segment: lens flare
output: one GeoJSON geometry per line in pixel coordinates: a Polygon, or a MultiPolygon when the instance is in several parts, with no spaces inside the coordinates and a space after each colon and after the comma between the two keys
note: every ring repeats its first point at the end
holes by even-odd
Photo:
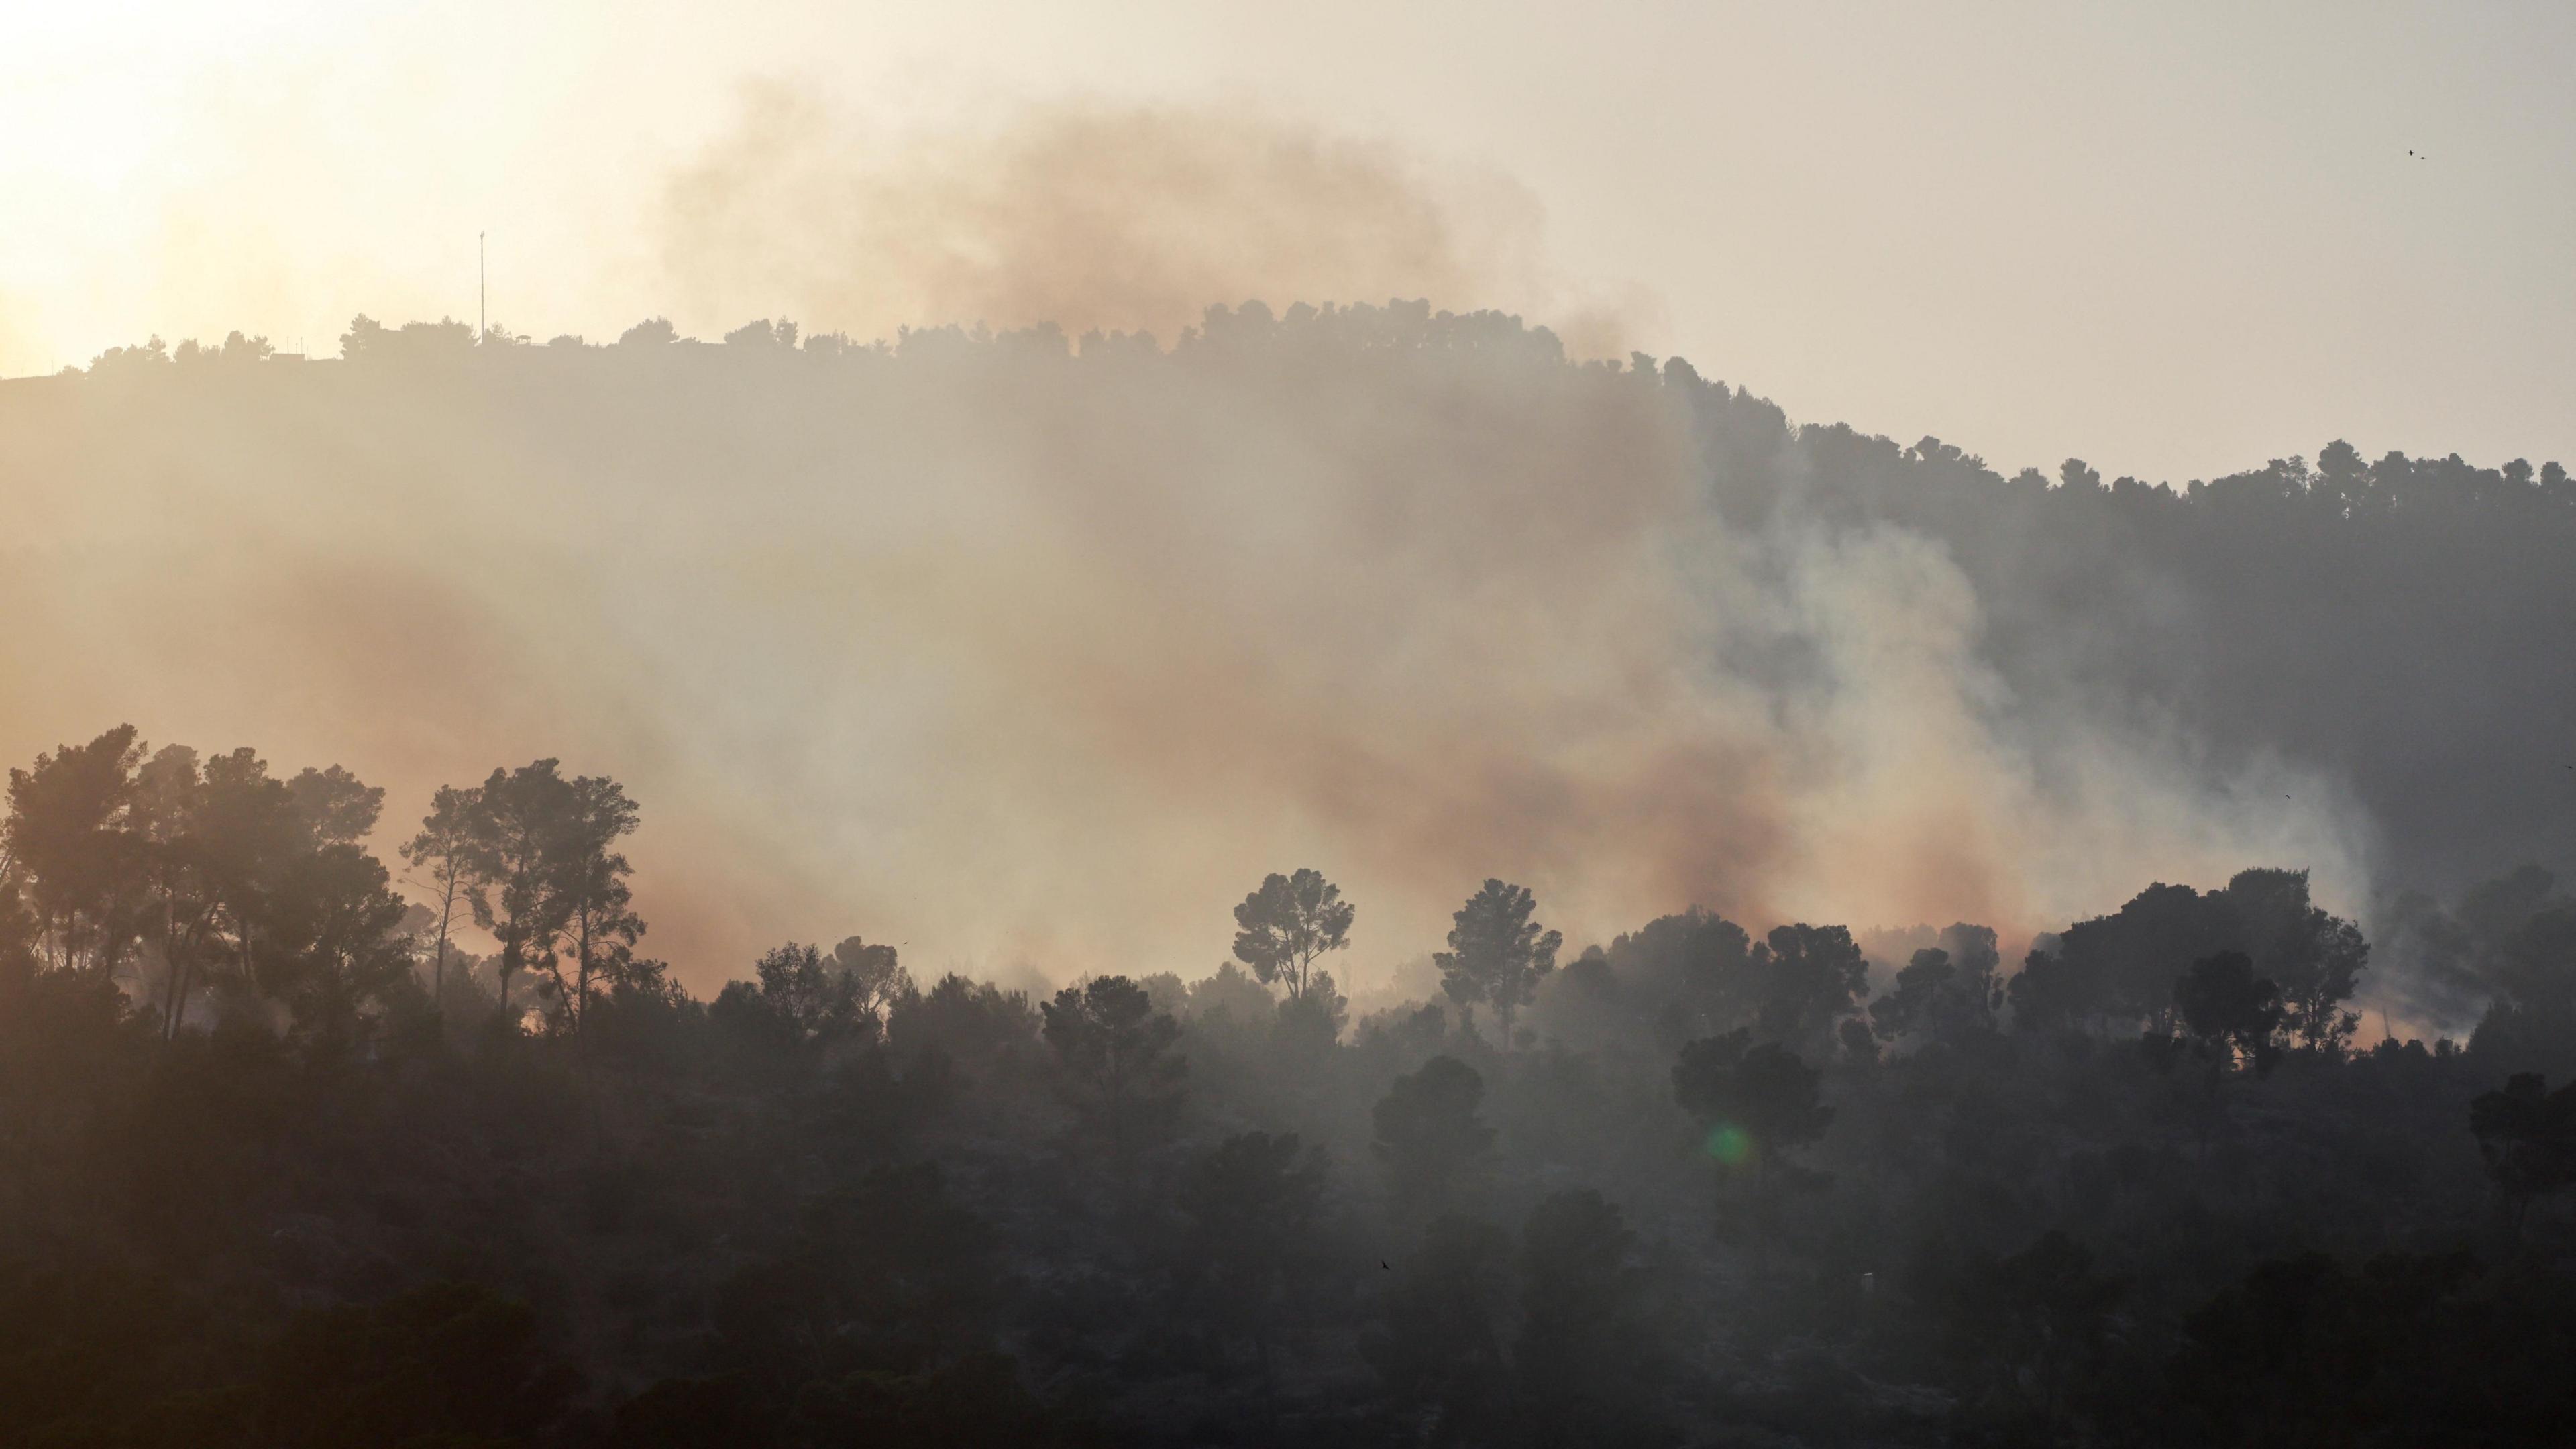
{"type": "Polygon", "coordinates": [[[1706,1139],[1705,1150],[1711,1158],[1728,1167],[1741,1166],[1749,1160],[1754,1145],[1750,1136],[1743,1128],[1730,1124],[1723,1124],[1714,1129],[1706,1139]]]}

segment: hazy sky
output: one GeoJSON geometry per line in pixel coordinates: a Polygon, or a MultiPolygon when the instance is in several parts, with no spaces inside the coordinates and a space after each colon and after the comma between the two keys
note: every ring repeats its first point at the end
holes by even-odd
{"type": "MultiPolygon", "coordinates": [[[[247,330],[327,354],[349,316],[474,315],[475,231],[493,233],[492,316],[526,333],[607,336],[656,311],[704,333],[799,300],[729,288],[730,317],[673,272],[668,231],[674,178],[742,129],[752,88],[789,92],[831,116],[850,155],[983,128],[1029,107],[1071,101],[1220,111],[1388,150],[1466,226],[1509,227],[1544,256],[1481,294],[1435,303],[1616,313],[1621,340],[1756,388],[1804,419],[1845,420],[1908,440],[1930,431],[2009,469],[2081,453],[2107,472],[2185,479],[2348,438],[2365,449],[2576,458],[2576,5],[2533,3],[1763,5],[995,4],[368,3],[97,1],[0,9],[0,376],[45,371],[121,342],[247,330]]],[[[1249,267],[1238,294],[1270,291],[1280,275],[1249,267]]]]}

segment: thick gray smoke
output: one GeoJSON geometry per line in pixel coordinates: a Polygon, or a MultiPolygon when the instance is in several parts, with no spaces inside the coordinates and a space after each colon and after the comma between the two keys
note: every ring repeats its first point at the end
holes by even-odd
{"type": "MultiPolygon", "coordinates": [[[[1230,904],[1267,871],[1317,865],[1361,904],[1354,987],[1435,945],[1455,904],[1489,874],[1525,881],[1575,941],[1697,902],[1752,920],[1984,921],[2021,935],[2110,907],[2151,878],[2212,882],[2253,861],[2313,866],[2328,903],[2363,899],[2362,837],[2329,784],[2258,762],[2214,785],[2187,741],[2059,704],[2035,713],[1977,661],[1978,600],[1940,546],[1893,528],[1836,532],[1789,515],[1756,534],[1728,530],[1709,506],[1684,391],[1635,368],[1573,364],[1500,318],[1215,312],[1183,347],[917,332],[890,353],[633,345],[67,380],[0,393],[0,465],[15,523],[0,551],[0,748],[12,759],[130,717],[156,741],[260,745],[282,766],[337,761],[392,789],[389,818],[416,816],[431,788],[544,754],[625,780],[647,811],[635,852],[652,947],[703,988],[776,939],[888,938],[919,965],[1062,978],[1093,969],[1201,971],[1227,950],[1230,904]]],[[[1477,293],[1487,264],[1461,250],[1459,218],[1402,186],[1400,168],[1300,136],[1096,115],[907,163],[817,206],[815,233],[743,235],[746,196],[780,183],[709,162],[675,184],[676,246],[733,258],[709,302],[764,269],[824,289],[836,256],[913,308],[1167,330],[1184,296],[1353,294],[1389,269],[1477,293]],[[1110,163],[1116,186],[1071,186],[1059,168],[1110,163]],[[1250,174],[1210,187],[1209,166],[1249,158],[1250,174]],[[1120,270],[1119,248],[1149,234],[1153,252],[1120,270]]]]}

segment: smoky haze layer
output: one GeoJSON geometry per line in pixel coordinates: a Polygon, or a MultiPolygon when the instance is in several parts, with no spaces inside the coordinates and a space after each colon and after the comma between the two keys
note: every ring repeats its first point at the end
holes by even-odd
{"type": "Polygon", "coordinates": [[[988,125],[892,135],[856,122],[806,86],[771,81],[745,87],[735,124],[666,176],[647,223],[660,272],[650,293],[673,298],[676,320],[714,334],[754,315],[798,317],[810,328],[883,338],[906,326],[978,323],[1005,330],[1053,324],[1068,334],[1139,329],[1168,340],[1195,323],[1209,302],[1250,295],[1324,302],[1427,295],[1459,310],[1494,307],[1547,314],[1577,355],[1619,355],[1635,298],[1617,310],[1557,277],[1545,258],[1541,204],[1508,179],[1427,164],[1399,149],[1217,106],[1139,106],[1080,100],[1006,108],[988,125]]]}
{"type": "Polygon", "coordinates": [[[653,824],[635,846],[651,948],[709,982],[775,938],[866,931],[935,964],[1017,975],[1201,967],[1226,951],[1225,904],[1270,870],[1317,864],[1364,904],[1351,985],[1366,993],[1437,942],[1457,901],[1490,874],[1527,882],[1578,941],[1693,902],[1752,919],[1975,920],[2025,935],[2118,903],[2144,878],[2211,880],[2258,859],[2314,867],[2324,900],[2364,899],[2368,825],[2328,773],[2274,750],[2212,760],[2193,738],[2106,707],[2070,664],[2021,683],[1983,655],[1989,605],[1935,534],[1810,506],[1821,452],[1756,400],[1672,368],[1569,364],[1548,332],[1410,306],[1213,312],[1171,352],[1133,341],[915,331],[891,349],[789,348],[769,329],[730,344],[478,349],[430,333],[325,364],[134,363],[0,394],[0,457],[19,522],[6,556],[6,748],[21,756],[130,716],[154,739],[259,740],[285,768],[332,759],[392,789],[388,819],[409,821],[435,786],[543,755],[627,781],[653,824]]]}

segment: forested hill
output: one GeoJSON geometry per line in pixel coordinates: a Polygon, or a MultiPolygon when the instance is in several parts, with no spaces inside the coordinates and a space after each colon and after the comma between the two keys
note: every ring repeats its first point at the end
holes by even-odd
{"type": "MultiPolygon", "coordinates": [[[[2477,467],[2459,458],[2365,457],[2345,441],[2210,481],[2108,480],[2079,460],[2011,475],[1932,436],[1908,445],[1843,424],[1798,423],[1752,392],[1640,354],[1628,367],[1688,399],[1709,489],[1730,521],[1760,525],[1792,510],[1830,529],[1887,521],[1938,538],[1974,581],[1986,624],[1980,652],[2024,701],[2053,702],[2074,691],[2171,722],[2222,755],[2274,750],[2348,780],[2378,826],[2384,879],[2448,891],[2530,860],[2576,857],[2576,670],[2564,668],[2576,627],[2576,486],[2558,461],[2477,467]]],[[[966,348],[1059,357],[1075,349],[1053,332],[991,336],[938,328],[867,346],[756,322],[711,345],[679,341],[648,323],[611,347],[499,337],[479,350],[462,323],[383,328],[363,319],[344,341],[347,364],[253,364],[257,347],[113,350],[82,379],[41,380],[0,392],[0,425],[14,439],[59,424],[63,409],[246,409],[273,431],[354,408],[378,388],[419,389],[489,411],[505,449],[530,433],[565,429],[567,451],[645,456],[690,440],[719,409],[784,420],[966,348]]],[[[1187,373],[1218,352],[1295,354],[1403,350],[1470,374],[1479,354],[1561,365],[1556,339],[1511,318],[1434,314],[1421,304],[1271,314],[1257,304],[1215,312],[1156,366],[1187,373]]],[[[1093,336],[1079,349],[1090,366],[1139,367],[1141,341],[1093,336]]]]}
{"type": "MultiPolygon", "coordinates": [[[[1321,579],[1299,610],[1340,588],[1329,567],[1384,574],[1503,527],[1533,620],[1582,605],[1632,554],[1570,555],[1551,576],[1546,548],[1568,516],[1543,488],[1658,527],[1668,522],[1601,477],[1667,466],[1654,430],[1681,416],[1691,470],[1756,582],[1796,553],[1782,540],[1865,537],[1888,528],[1935,541],[1974,589],[1973,660],[2001,686],[1978,694],[1981,731],[2017,750],[2069,718],[2104,721],[2157,745],[2214,797],[2244,794],[2254,765],[2322,780],[2357,807],[2353,848],[2379,901],[2337,901],[2375,920],[2403,887],[2448,894],[2526,863],[2576,860],[2576,488],[2561,465],[2363,456],[2344,442],[2217,480],[2148,484],[2067,461],[2055,474],[2005,472],[1930,437],[1907,446],[1842,425],[1798,424],[1752,392],[1704,377],[1683,360],[1569,363],[1551,333],[1503,316],[1436,314],[1419,305],[1218,309],[1168,350],[1141,338],[929,329],[866,345],[761,321],[702,345],[649,322],[612,345],[475,338],[463,324],[353,325],[337,361],[272,359],[258,342],[117,349],[78,374],[0,387],[0,469],[19,507],[0,559],[24,591],[79,549],[117,550],[116,530],[197,517],[218,535],[268,508],[281,478],[295,501],[258,539],[356,550],[342,572],[390,579],[372,610],[426,609],[415,635],[449,650],[420,667],[470,696],[499,660],[528,687],[477,709],[514,718],[508,754],[576,749],[548,727],[583,706],[545,696],[572,677],[592,699],[639,684],[589,678],[602,649],[571,637],[550,656],[525,618],[501,621],[507,643],[476,653],[477,625],[436,611],[487,586],[541,607],[627,615],[671,638],[714,627],[692,609],[654,620],[647,599],[695,587],[664,555],[720,533],[788,552],[826,526],[883,536],[911,515],[850,513],[845,497],[900,485],[960,497],[977,473],[1021,464],[1088,428],[1032,506],[1165,563],[1257,505],[1238,555],[1321,579]],[[1270,465],[1292,432],[1379,499],[1420,495],[1344,539],[1291,522],[1319,464],[1270,465]],[[1175,473],[1153,507],[1188,498],[1199,476],[1254,478],[1202,520],[1167,524],[1120,474],[1175,473]],[[1295,404],[1243,420],[1240,399],[1265,392],[1295,404]]],[[[1713,643],[1775,706],[1840,670],[1811,632],[1713,643]]],[[[2109,908],[2140,873],[2210,875],[2270,858],[2336,873],[2312,853],[2266,841],[2218,860],[2174,865],[2145,854],[2028,922],[2109,908]]],[[[1652,902],[1614,902],[1612,921],[1755,875],[1738,855],[1675,864],[1652,902]]],[[[23,720],[12,742],[27,749],[137,713],[100,693],[76,719],[23,720]]],[[[1891,924],[1961,912],[2011,918],[2010,904],[1946,898],[1853,905],[1891,924]]],[[[1747,842],[1814,812],[1795,798],[1728,823],[1747,842]]],[[[1602,815],[1649,811],[1659,792],[1645,776],[1618,781],[1602,815]]],[[[2043,795],[2081,759],[2034,748],[2026,772],[2043,795]]],[[[802,756],[781,766],[774,804],[803,804],[814,774],[802,756]]],[[[1598,783],[1557,772],[1527,788],[1537,798],[1598,783]]],[[[625,720],[682,707],[665,694],[626,700],[625,720]]],[[[779,646],[771,637],[720,640],[731,661],[779,646]]],[[[774,811],[730,824],[748,838],[775,830],[774,811]]],[[[1433,567],[1423,596],[1470,591],[1433,567]]],[[[1242,588],[1182,573],[1151,587],[1242,588]]],[[[1290,605],[1250,595],[1252,627],[1290,605]]],[[[1603,854],[1588,836],[1560,850],[1569,863],[1603,854]]],[[[329,616],[343,606],[298,598],[278,608],[329,616]]],[[[415,751],[439,734],[426,725],[388,747],[415,751]]],[[[1352,730],[1382,741],[1390,721],[1361,715],[1352,730]]],[[[1461,711],[1502,719],[1509,697],[1461,711]]],[[[1703,900],[1760,915],[1763,900],[1703,900]]],[[[191,579],[193,600],[234,586],[191,579]]]]}
{"type": "Polygon", "coordinates": [[[1883,519],[1939,537],[1975,581],[1988,626],[1983,653],[2025,699],[2089,690],[2137,713],[2165,717],[2224,755],[2272,750],[2325,766],[2351,785],[2379,827],[2383,879],[2447,888],[2531,858],[2566,860],[2576,848],[2576,672],[2558,667],[2576,627],[2576,485],[2559,462],[2476,468],[2460,459],[2364,458],[2347,442],[2215,480],[2149,484],[2066,460],[2053,480],[2027,468],[2009,479],[1933,437],[1906,447],[1841,426],[1789,428],[1773,406],[1712,385],[1701,394],[1717,488],[1729,509],[1752,517],[1790,503],[1845,526],[1883,519]]]}
{"type": "Polygon", "coordinates": [[[474,345],[462,328],[353,329],[340,362],[263,360],[256,344],[108,356],[86,375],[0,389],[0,726],[12,745],[0,837],[0,1448],[1135,1446],[2002,1446],[2564,1445],[2576,1401],[2576,903],[2548,869],[2497,864],[2566,849],[2570,499],[2564,473],[2323,457],[2180,491],[1998,475],[1946,449],[1807,427],[1680,364],[1578,366],[1517,321],[1395,310],[1216,313],[1181,345],[920,332],[880,350],[758,326],[704,347],[647,327],[615,347],[474,345]],[[2391,856],[2440,889],[2362,921],[2264,821],[2326,818],[2279,781],[2358,793],[2391,856]],[[1033,936],[1042,987],[954,965],[994,922],[1033,936]],[[1871,932],[1910,900],[1948,926],[1871,932]]]}

